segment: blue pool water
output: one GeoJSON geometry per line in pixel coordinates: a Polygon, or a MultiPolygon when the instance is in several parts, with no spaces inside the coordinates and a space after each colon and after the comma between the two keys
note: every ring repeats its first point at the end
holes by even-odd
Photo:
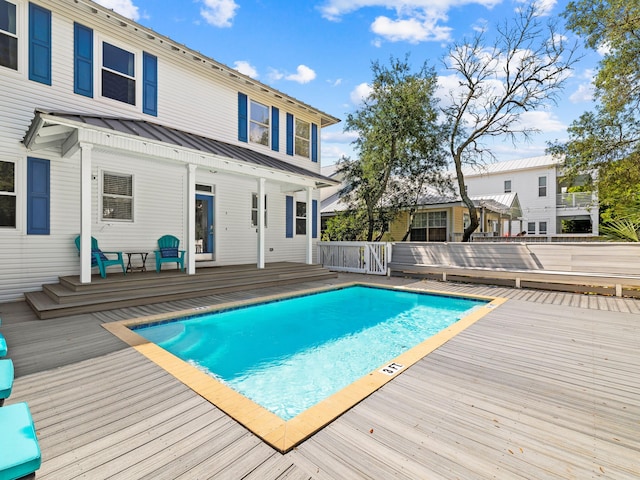
{"type": "Polygon", "coordinates": [[[487,302],[480,300],[442,296],[360,286],[356,286],[177,320],[152,325],[135,327],[137,333],[204,371],[284,419],[288,420],[361,377],[376,369],[465,316],[474,308],[487,302]]]}

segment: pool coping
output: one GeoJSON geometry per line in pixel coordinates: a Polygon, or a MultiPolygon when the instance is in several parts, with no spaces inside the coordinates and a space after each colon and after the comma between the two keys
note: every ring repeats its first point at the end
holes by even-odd
{"type": "Polygon", "coordinates": [[[105,329],[126,343],[248,429],[280,453],[286,453],[320,430],[396,377],[430,353],[441,346],[499,306],[506,302],[506,298],[475,295],[402,287],[386,286],[364,282],[348,282],[340,284],[263,297],[142,317],[101,324],[105,329]],[[485,300],[490,302],[473,310],[470,314],[352,383],[291,419],[286,421],[202,371],[146,339],[129,328],[170,319],[209,313],[344,288],[362,286],[452,297],[485,300]]]}

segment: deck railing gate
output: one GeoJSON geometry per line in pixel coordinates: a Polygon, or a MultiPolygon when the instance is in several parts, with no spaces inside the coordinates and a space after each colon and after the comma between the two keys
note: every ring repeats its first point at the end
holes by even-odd
{"type": "Polygon", "coordinates": [[[387,264],[390,260],[391,254],[391,244],[378,242],[318,242],[317,249],[318,263],[331,270],[336,271],[381,275],[387,275],[387,264]]]}

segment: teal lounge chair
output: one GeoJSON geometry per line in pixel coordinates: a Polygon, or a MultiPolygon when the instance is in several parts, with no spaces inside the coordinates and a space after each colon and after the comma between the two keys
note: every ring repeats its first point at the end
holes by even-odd
{"type": "MultiPolygon", "coordinates": [[[[5,399],[11,395],[14,378],[14,367],[11,359],[4,359],[0,361],[0,408],[4,403],[5,399]]],[[[0,432],[2,428],[0,424],[0,432]]]]}
{"type": "MultiPolygon", "coordinates": [[[[106,279],[106,267],[114,265],[120,265],[124,274],[126,275],[126,271],[122,256],[122,252],[104,252],[99,248],[97,240],[93,237],[91,237],[91,267],[98,267],[101,277],[106,279]],[[108,255],[116,255],[118,258],[108,258],[108,255]]],[[[75,244],[79,252],[80,250],[80,236],[75,237],[75,244]]]]}
{"type": "Polygon", "coordinates": [[[32,474],[41,467],[41,454],[32,417],[27,404],[23,402],[0,408],[0,479],[19,479],[32,474]]]}
{"type": "Polygon", "coordinates": [[[7,355],[8,347],[7,349],[7,344],[5,339],[0,333],[0,357],[3,357],[7,355]]]}
{"type": "Polygon", "coordinates": [[[163,235],[158,241],[158,250],[155,251],[156,267],[156,272],[161,272],[161,263],[176,263],[178,268],[184,271],[184,262],[185,250],[179,250],[179,240],[177,237],[170,235],[163,235]]]}

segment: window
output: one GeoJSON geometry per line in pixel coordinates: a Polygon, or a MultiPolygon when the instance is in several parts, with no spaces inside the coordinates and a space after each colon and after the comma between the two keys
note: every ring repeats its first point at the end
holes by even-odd
{"type": "Polygon", "coordinates": [[[544,235],[548,234],[547,233],[547,223],[546,221],[543,221],[539,222],[539,234],[544,235]]]}
{"type": "Polygon", "coordinates": [[[16,5],[4,0],[0,0],[0,66],[6,67],[14,70],[18,70],[18,41],[16,25],[17,24],[16,11],[16,5]]]}
{"type": "Polygon", "coordinates": [[[133,220],[133,175],[117,174],[103,172],[102,219],[105,220],[133,220]]]}
{"type": "Polygon", "coordinates": [[[504,193],[511,193],[512,189],[511,180],[505,180],[504,183],[504,193]]]}
{"type": "Polygon", "coordinates": [[[16,227],[16,192],[15,187],[16,183],[15,178],[15,164],[12,162],[0,161],[0,227],[16,227]]]}
{"type": "Polygon", "coordinates": [[[307,211],[305,202],[296,202],[295,219],[295,226],[297,235],[306,235],[306,221],[307,211]]]}
{"type": "Polygon", "coordinates": [[[110,44],[104,41],[103,48],[102,89],[102,96],[133,105],[136,105],[135,64],[135,55],[132,53],[110,44]]]}
{"type": "Polygon", "coordinates": [[[295,121],[295,127],[294,150],[295,154],[304,157],[309,158],[310,146],[310,124],[306,122],[300,120],[296,118],[295,121]]]}
{"type": "Polygon", "coordinates": [[[535,228],[535,222],[528,222],[527,225],[527,233],[530,234],[534,234],[536,233],[535,228]]]}
{"type": "MultiPolygon", "coordinates": [[[[251,227],[258,227],[258,196],[256,193],[252,193],[251,221],[251,227]]],[[[264,201],[265,201],[264,208],[264,226],[267,227],[267,197],[265,194],[264,201]]]]}
{"type": "Polygon", "coordinates": [[[547,178],[543,176],[544,177],[539,177],[538,182],[538,188],[539,192],[538,193],[539,197],[546,197],[547,195],[547,178]]]}
{"type": "Polygon", "coordinates": [[[435,212],[427,212],[417,213],[414,218],[411,231],[411,241],[446,241],[447,211],[437,211],[435,212]]]}
{"type": "Polygon", "coordinates": [[[251,142],[269,146],[269,108],[266,106],[254,101],[250,101],[250,114],[249,137],[251,142]]]}

